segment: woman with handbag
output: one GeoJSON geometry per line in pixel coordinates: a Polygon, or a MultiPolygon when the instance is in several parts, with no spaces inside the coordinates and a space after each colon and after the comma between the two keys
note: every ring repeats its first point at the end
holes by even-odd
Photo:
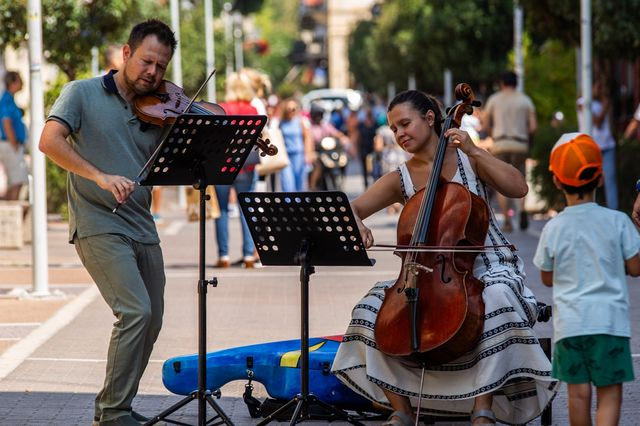
{"type": "MultiPolygon", "coordinates": [[[[216,240],[218,248],[218,260],[215,267],[224,268],[231,266],[229,255],[229,199],[231,188],[235,189],[236,193],[254,191],[257,178],[256,166],[259,162],[259,157],[256,151],[252,150],[245,162],[239,174],[231,185],[215,185],[215,190],[220,209],[220,216],[215,219],[216,240]]],[[[221,105],[228,115],[257,115],[258,111],[250,103],[255,94],[247,77],[238,73],[233,73],[227,78],[226,87],[226,99],[221,105]]],[[[246,268],[253,268],[256,261],[254,254],[254,244],[247,224],[241,212],[240,213],[242,236],[242,265],[246,268]]]]}

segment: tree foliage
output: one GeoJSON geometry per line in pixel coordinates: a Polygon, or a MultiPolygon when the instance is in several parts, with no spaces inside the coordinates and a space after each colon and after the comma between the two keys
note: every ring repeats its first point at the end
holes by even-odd
{"type": "Polygon", "coordinates": [[[426,91],[441,92],[444,68],[451,69],[455,81],[466,81],[476,88],[491,84],[507,64],[507,54],[511,46],[512,32],[513,4],[511,0],[462,0],[455,2],[443,0],[390,0],[382,4],[380,15],[372,22],[361,22],[353,32],[350,42],[351,71],[366,90],[380,91],[385,89],[380,86],[393,81],[399,89],[406,87],[407,78],[410,72],[414,73],[418,87],[426,91]]]}
{"type": "MultiPolygon", "coordinates": [[[[549,0],[521,0],[524,10],[526,30],[532,41],[532,61],[527,57],[527,87],[531,81],[534,86],[530,92],[538,108],[540,129],[536,135],[532,156],[539,161],[533,172],[534,178],[542,189],[542,195],[550,207],[563,202],[557,198],[548,169],[548,154],[560,134],[564,131],[577,131],[575,112],[575,100],[577,96],[575,77],[575,48],[580,47],[580,5],[577,0],[561,2],[549,0]],[[567,119],[561,128],[553,128],[548,125],[552,106],[564,112],[567,119]],[[565,59],[559,60],[562,55],[565,59]]],[[[592,27],[593,77],[604,82],[608,90],[612,107],[610,120],[614,137],[618,140],[617,159],[617,168],[620,208],[628,211],[633,201],[632,191],[624,190],[637,178],[639,171],[636,160],[640,155],[640,148],[637,143],[620,140],[620,131],[626,124],[627,117],[621,116],[620,105],[631,102],[631,91],[623,92],[620,77],[623,61],[640,58],[640,32],[637,27],[640,20],[640,0],[592,0],[592,27]]]]}
{"type": "MultiPolygon", "coordinates": [[[[79,71],[88,70],[91,59],[90,49],[95,46],[101,46],[110,41],[121,39],[123,33],[131,22],[140,16],[140,1],[132,0],[42,0],[43,49],[46,60],[57,65],[70,79],[75,79],[79,71]]],[[[26,21],[26,0],[0,0],[0,50],[10,45],[17,46],[23,44],[27,34],[26,21]]]]}
{"type": "MultiPolygon", "coordinates": [[[[640,33],[637,26],[640,21],[640,0],[592,0],[592,24],[593,50],[594,56],[601,58],[620,59],[632,59],[640,56],[640,33]]],[[[526,30],[537,44],[542,44],[549,39],[557,39],[572,47],[578,47],[580,43],[580,5],[578,1],[531,0],[520,0],[523,6],[526,22],[526,30]]]]}

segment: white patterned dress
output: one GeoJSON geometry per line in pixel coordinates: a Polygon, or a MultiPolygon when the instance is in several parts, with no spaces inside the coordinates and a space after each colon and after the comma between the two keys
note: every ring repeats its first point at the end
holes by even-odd
{"type": "MultiPolygon", "coordinates": [[[[524,284],[523,261],[508,248],[502,247],[478,254],[472,274],[484,283],[483,298],[485,305],[484,329],[475,350],[449,363],[426,369],[422,397],[422,411],[435,415],[470,414],[476,396],[493,391],[493,409],[499,421],[509,424],[523,424],[537,417],[555,396],[557,383],[551,376],[551,365],[540,346],[532,328],[536,320],[537,312],[535,296],[524,284]]],[[[398,358],[390,357],[377,350],[374,335],[376,317],[385,295],[384,290],[396,281],[392,280],[377,283],[354,307],[351,320],[332,366],[333,373],[348,386],[368,399],[390,406],[381,387],[410,398],[413,406],[417,405],[421,373],[421,368],[412,367],[398,358]]],[[[477,179],[466,155],[458,150],[458,170],[452,181],[460,183],[486,200],[486,191],[483,182],[477,179]]],[[[510,244],[499,228],[492,211],[485,245],[503,245],[510,244]]],[[[406,200],[416,193],[405,163],[398,168],[406,200]]]]}

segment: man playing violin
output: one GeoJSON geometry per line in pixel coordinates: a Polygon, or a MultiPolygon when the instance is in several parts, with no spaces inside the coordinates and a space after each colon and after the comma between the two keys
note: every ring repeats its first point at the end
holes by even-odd
{"type": "MultiPolygon", "coordinates": [[[[414,411],[420,396],[422,412],[434,415],[471,414],[472,424],[495,424],[496,420],[511,424],[523,424],[538,416],[554,396],[557,383],[550,377],[551,367],[532,329],[537,317],[537,305],[534,296],[524,283],[523,261],[514,252],[491,211],[488,219],[489,225],[484,244],[486,248],[477,255],[471,273],[483,284],[484,324],[474,349],[453,360],[437,365],[425,365],[424,382],[421,388],[422,366],[406,359],[384,354],[376,342],[375,325],[385,297],[385,290],[393,285],[395,280],[377,283],[353,309],[351,321],[335,358],[332,370],[346,385],[371,400],[394,410],[385,425],[408,426],[415,422],[414,411]]],[[[374,244],[373,233],[361,222],[367,217],[397,202],[405,204],[423,187],[430,177],[441,132],[448,139],[440,176],[445,180],[463,185],[467,190],[486,200],[486,187],[490,186],[508,197],[523,197],[528,189],[524,178],[517,169],[475,146],[466,132],[455,128],[443,129],[440,109],[435,99],[419,91],[412,90],[399,93],[388,106],[388,121],[398,144],[412,156],[409,160],[381,178],[351,204],[366,248],[374,244]]]]}
{"type": "Polygon", "coordinates": [[[104,384],[96,398],[94,425],[137,425],[146,418],[132,411],[132,401],[160,330],[162,322],[165,279],[163,259],[156,227],[150,211],[151,193],[149,187],[141,187],[134,191],[135,183],[130,177],[136,176],[156,147],[162,129],[139,121],[131,108],[134,97],[152,93],[159,87],[177,44],[172,30],[161,21],[152,19],[135,25],[122,49],[123,65],[103,76],[67,83],[53,106],[42,133],[38,148],[57,164],[68,171],[69,241],[74,244],[79,257],[117,319],[110,340],[104,384]],[[115,214],[111,211],[117,203],[124,203],[115,214]]]}

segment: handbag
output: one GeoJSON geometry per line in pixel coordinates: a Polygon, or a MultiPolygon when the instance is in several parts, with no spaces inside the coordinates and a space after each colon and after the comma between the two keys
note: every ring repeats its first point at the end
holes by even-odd
{"type": "Polygon", "coordinates": [[[270,128],[268,131],[268,137],[272,145],[277,148],[278,151],[276,155],[272,156],[267,155],[265,156],[260,156],[260,163],[255,166],[260,176],[266,176],[278,172],[286,167],[290,164],[281,130],[277,128],[270,128]]]}

